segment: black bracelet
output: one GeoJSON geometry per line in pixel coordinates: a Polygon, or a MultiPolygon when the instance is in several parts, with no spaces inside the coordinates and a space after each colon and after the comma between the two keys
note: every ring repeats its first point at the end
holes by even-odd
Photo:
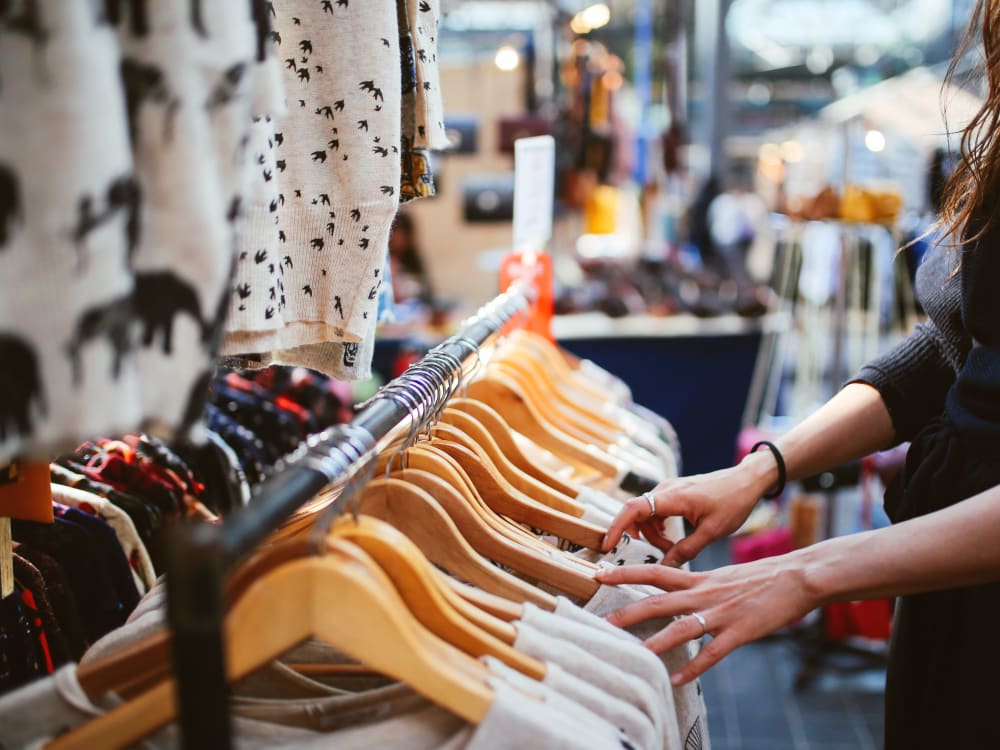
{"type": "Polygon", "coordinates": [[[785,488],[787,479],[786,466],[782,454],[774,443],[766,440],[762,440],[754,444],[749,453],[754,453],[762,446],[767,447],[773,455],[777,465],[778,471],[778,480],[775,489],[768,493],[761,496],[765,499],[774,499],[780,496],[783,492],[785,488]]]}

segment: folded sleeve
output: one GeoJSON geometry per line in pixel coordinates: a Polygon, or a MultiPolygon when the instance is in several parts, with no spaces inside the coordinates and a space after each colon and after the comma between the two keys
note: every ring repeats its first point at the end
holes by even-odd
{"type": "Polygon", "coordinates": [[[942,413],[947,392],[956,379],[956,373],[947,355],[944,337],[934,324],[929,321],[918,324],[913,332],[891,350],[863,366],[852,382],[866,383],[878,391],[887,408],[895,429],[895,443],[909,440],[932,418],[942,413]]]}

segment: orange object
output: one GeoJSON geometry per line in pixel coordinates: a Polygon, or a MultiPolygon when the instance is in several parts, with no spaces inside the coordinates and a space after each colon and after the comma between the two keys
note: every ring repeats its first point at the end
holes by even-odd
{"type": "Polygon", "coordinates": [[[545,253],[508,253],[500,262],[500,290],[507,290],[514,282],[525,282],[531,285],[534,290],[534,301],[526,313],[517,317],[508,324],[508,328],[524,328],[554,341],[551,330],[551,323],[554,312],[553,270],[551,256],[545,253]]]}
{"type": "Polygon", "coordinates": [[[619,195],[618,189],[607,185],[599,185],[589,194],[584,207],[584,232],[588,234],[613,234],[617,226],[619,195]]]}
{"type": "Polygon", "coordinates": [[[23,461],[10,464],[0,470],[0,517],[47,523],[53,523],[53,514],[52,497],[48,463],[41,462],[23,461]]]}

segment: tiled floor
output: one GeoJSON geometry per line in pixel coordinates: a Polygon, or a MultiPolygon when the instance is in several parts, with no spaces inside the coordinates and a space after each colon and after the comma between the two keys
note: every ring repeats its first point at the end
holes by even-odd
{"type": "MultiPolygon", "coordinates": [[[[709,712],[710,736],[713,750],[876,750],[882,746],[884,672],[878,669],[852,674],[824,672],[807,687],[797,691],[795,684],[800,665],[799,650],[789,640],[775,639],[746,646],[732,654],[703,676],[702,683],[709,712]]],[[[727,547],[719,543],[705,551],[695,567],[703,569],[727,563],[727,547]]]]}

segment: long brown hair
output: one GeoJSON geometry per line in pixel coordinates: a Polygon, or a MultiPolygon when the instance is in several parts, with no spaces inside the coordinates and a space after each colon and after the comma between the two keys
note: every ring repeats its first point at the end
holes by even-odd
{"type": "Polygon", "coordinates": [[[992,228],[998,207],[990,204],[996,199],[1000,185],[1000,0],[978,0],[968,29],[948,69],[945,81],[952,83],[964,55],[979,37],[983,44],[983,63],[979,75],[985,76],[986,97],[983,105],[963,130],[960,142],[960,158],[946,185],[940,224],[955,245],[973,244],[992,228]]]}

